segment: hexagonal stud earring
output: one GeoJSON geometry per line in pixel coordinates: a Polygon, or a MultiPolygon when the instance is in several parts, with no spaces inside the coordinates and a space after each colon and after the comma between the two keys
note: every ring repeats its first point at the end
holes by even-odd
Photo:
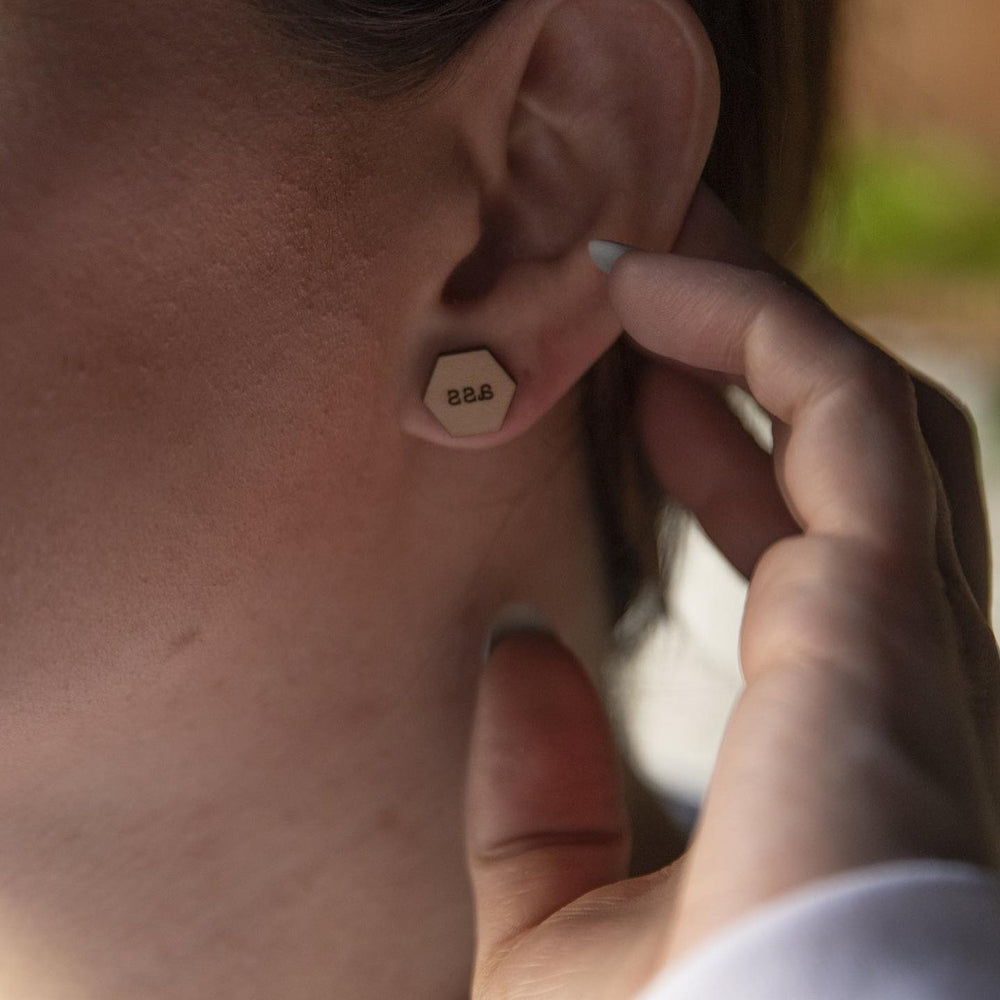
{"type": "Polygon", "coordinates": [[[424,403],[453,438],[490,433],[499,430],[503,425],[516,389],[516,383],[496,360],[488,349],[480,349],[444,353],[439,356],[424,395],[424,403]]]}

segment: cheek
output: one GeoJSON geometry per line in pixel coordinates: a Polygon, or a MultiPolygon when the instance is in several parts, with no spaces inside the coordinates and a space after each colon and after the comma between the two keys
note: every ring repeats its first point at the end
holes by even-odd
{"type": "Polygon", "coordinates": [[[386,471],[395,460],[391,400],[379,387],[387,361],[386,338],[363,322],[356,290],[365,284],[350,273],[330,273],[322,286],[297,267],[282,267],[279,251],[260,252],[269,227],[240,239],[208,223],[205,234],[184,220],[147,218],[145,226],[112,228],[107,214],[85,226],[81,208],[72,221],[87,235],[61,240],[39,228],[34,245],[4,277],[0,322],[0,562],[5,570],[0,590],[0,616],[13,624],[0,641],[5,662],[17,662],[18,634],[60,634],[56,621],[69,622],[76,648],[47,650],[53,663],[90,651],[96,663],[106,654],[87,630],[121,638],[161,627],[165,637],[179,629],[220,586],[232,586],[289,539],[350,538],[360,532],[358,508],[369,498],[387,493],[386,471]],[[3,614],[17,604],[17,619],[3,614]]]}
{"type": "Polygon", "coordinates": [[[352,236],[315,221],[313,231],[298,224],[305,200],[296,191],[278,199],[273,172],[232,171],[224,194],[188,173],[182,196],[171,177],[94,174],[76,185],[77,197],[37,212],[2,248],[11,266],[0,270],[0,501],[0,560],[40,607],[93,598],[95,616],[110,605],[105,583],[149,602],[149,587],[184,587],[199,560],[221,575],[292,525],[321,517],[352,483],[354,504],[378,487],[372,481],[392,459],[392,398],[380,388],[392,358],[384,328],[372,324],[394,320],[392,310],[371,307],[371,262],[337,252],[352,236]],[[44,597],[55,581],[61,596],[44,597]]]}
{"type": "Polygon", "coordinates": [[[255,451],[303,410],[315,426],[349,396],[338,385],[350,386],[354,400],[372,398],[358,391],[363,374],[383,371],[385,340],[371,325],[384,317],[366,314],[370,263],[339,251],[352,237],[329,218],[311,221],[312,230],[297,225],[310,206],[302,193],[283,187],[271,163],[226,163],[171,164],[153,175],[121,170],[84,170],[73,179],[73,195],[41,205],[15,237],[2,278],[0,396],[6,426],[20,428],[31,446],[69,436],[77,454],[106,449],[113,441],[139,461],[149,452],[177,449],[218,436],[229,446],[241,437],[255,451]]]}

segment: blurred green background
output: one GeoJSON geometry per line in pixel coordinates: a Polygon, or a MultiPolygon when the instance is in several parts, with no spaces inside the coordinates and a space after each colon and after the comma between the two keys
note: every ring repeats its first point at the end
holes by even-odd
{"type": "Polygon", "coordinates": [[[1000,67],[996,49],[1000,39],[1000,2],[993,0],[844,0],[837,74],[835,122],[826,164],[816,196],[813,220],[797,265],[804,277],[840,311],[857,321],[892,316],[894,336],[934,340],[981,353],[985,361],[1000,364],[1000,67]]]}

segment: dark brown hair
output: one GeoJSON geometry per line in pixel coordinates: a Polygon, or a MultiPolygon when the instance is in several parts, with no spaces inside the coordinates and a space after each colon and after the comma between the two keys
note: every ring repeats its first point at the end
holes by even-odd
{"type": "MultiPolygon", "coordinates": [[[[772,254],[787,260],[803,222],[816,166],[822,150],[828,105],[830,61],[837,0],[689,0],[705,27],[717,54],[722,87],[719,127],[705,173],[707,183],[772,254]]],[[[414,93],[440,82],[507,0],[249,0],[292,43],[289,51],[325,72],[336,89],[374,102],[414,93]]],[[[672,533],[662,530],[675,511],[644,463],[631,416],[642,362],[622,339],[590,371],[584,381],[583,417],[595,504],[601,524],[614,615],[619,620],[640,592],[654,595],[654,611],[662,614],[672,533]]]]}

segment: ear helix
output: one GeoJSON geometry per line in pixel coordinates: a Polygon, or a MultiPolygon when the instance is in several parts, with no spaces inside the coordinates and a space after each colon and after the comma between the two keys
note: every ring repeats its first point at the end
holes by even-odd
{"type": "Polygon", "coordinates": [[[486,347],[471,350],[443,353],[439,355],[424,395],[424,404],[452,437],[462,437],[491,433],[503,427],[517,385],[486,347]]]}

